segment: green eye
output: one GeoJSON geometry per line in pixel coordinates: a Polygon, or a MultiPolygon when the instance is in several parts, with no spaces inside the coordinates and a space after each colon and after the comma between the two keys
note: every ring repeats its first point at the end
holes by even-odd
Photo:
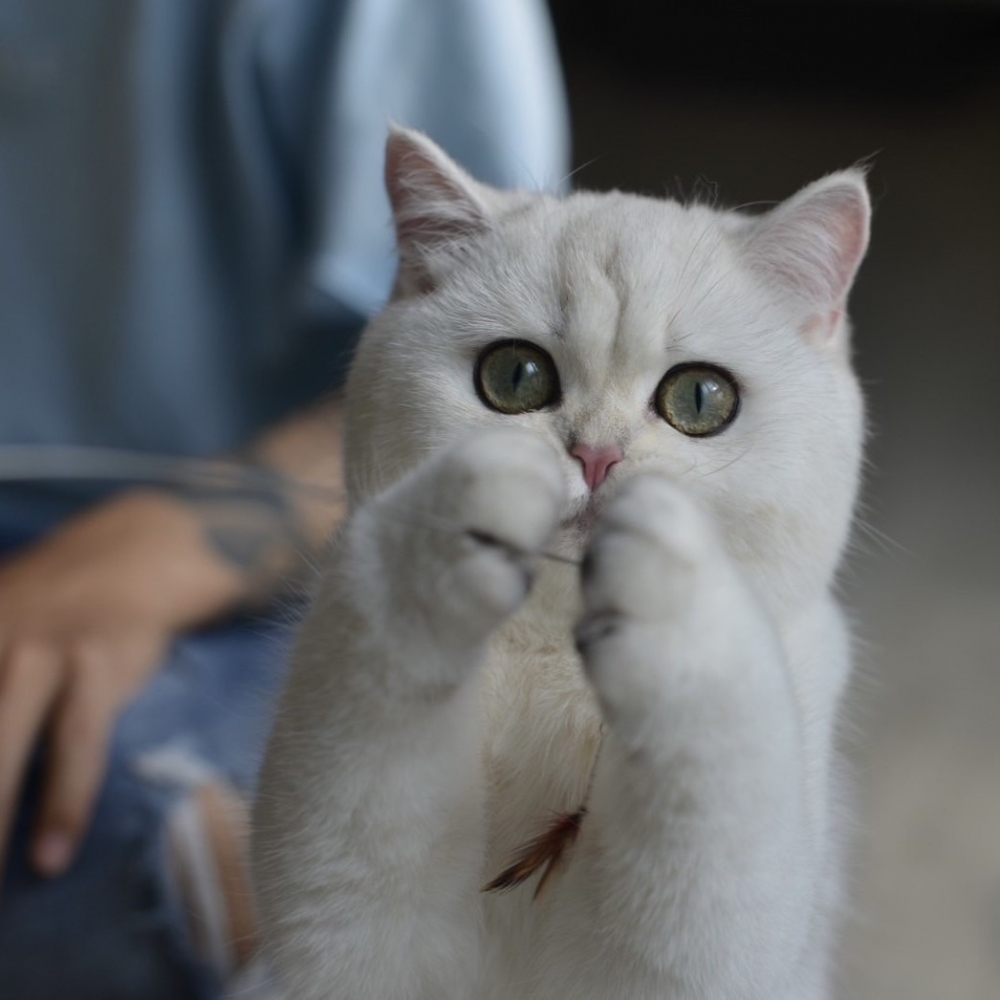
{"type": "Polygon", "coordinates": [[[486,406],[505,414],[517,414],[540,409],[558,402],[561,396],[559,377],[553,360],[544,350],[526,341],[506,340],[489,345],[479,357],[474,378],[476,391],[486,406]]]}
{"type": "Polygon", "coordinates": [[[670,425],[685,435],[696,437],[709,436],[723,430],[735,417],[739,406],[739,396],[734,378],[722,369],[708,364],[692,363],[675,366],[665,375],[657,388],[654,398],[656,410],[670,425]]]}

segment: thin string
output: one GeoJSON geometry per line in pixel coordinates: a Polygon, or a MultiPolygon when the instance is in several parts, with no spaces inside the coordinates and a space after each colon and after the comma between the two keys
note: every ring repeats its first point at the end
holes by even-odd
{"type": "MultiPolygon", "coordinates": [[[[67,445],[0,445],[0,482],[102,480],[131,483],[152,483],[206,490],[286,491],[333,505],[345,504],[346,492],[325,485],[307,481],[256,465],[236,461],[173,456],[114,448],[67,445]]],[[[381,516],[392,510],[394,520],[430,530],[456,535],[467,534],[468,526],[432,512],[408,509],[382,502],[379,506],[381,516]]],[[[580,560],[550,551],[530,552],[504,540],[503,544],[520,557],[541,559],[578,568],[580,560]]]]}
{"type": "MultiPolygon", "coordinates": [[[[389,510],[393,512],[393,520],[402,524],[409,523],[422,528],[455,535],[470,534],[470,529],[451,519],[428,511],[417,511],[401,507],[382,501],[379,505],[380,511],[389,510]]],[[[497,543],[524,558],[541,558],[558,563],[577,567],[581,565],[582,560],[546,550],[535,552],[524,549],[508,541],[496,539],[497,543]]]]}

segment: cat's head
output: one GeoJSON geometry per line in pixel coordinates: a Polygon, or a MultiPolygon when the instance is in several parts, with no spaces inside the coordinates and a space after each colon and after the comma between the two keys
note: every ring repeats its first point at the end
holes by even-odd
{"type": "Polygon", "coordinates": [[[827,585],[844,546],[858,485],[864,410],[850,362],[845,300],[868,241],[870,207],[862,173],[849,171],[827,176],[761,216],[617,193],[556,197],[495,191],[471,179],[426,137],[396,128],[388,138],[386,176],[396,222],[400,267],[392,300],[364,333],[349,380],[348,484],[354,503],[400,477],[433,450],[477,428],[514,423],[534,430],[559,449],[572,499],[566,530],[569,545],[623,480],[641,471],[660,471],[680,481],[714,513],[734,554],[758,583],[785,601],[827,585]]]}

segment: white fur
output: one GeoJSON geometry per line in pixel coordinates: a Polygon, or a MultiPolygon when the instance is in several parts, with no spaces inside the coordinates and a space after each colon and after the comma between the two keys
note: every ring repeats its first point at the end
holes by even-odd
{"type": "Polygon", "coordinates": [[[829,959],[839,897],[832,733],[849,667],[848,634],[830,592],[856,495],[862,436],[862,402],[849,362],[844,300],[867,241],[868,201],[861,175],[833,174],[761,218],[613,193],[556,199],[497,193],[468,179],[423,137],[397,129],[390,145],[388,179],[398,217],[402,275],[395,299],[364,333],[349,382],[347,464],[352,513],[330,552],[315,605],[304,625],[262,779],[255,817],[255,874],[267,945],[294,1000],[582,1000],[586,998],[820,1000],[829,996],[829,959]],[[532,340],[553,355],[564,395],[556,409],[505,417],[480,403],[471,376],[480,350],[506,336],[532,340]],[[722,364],[738,378],[743,400],[737,420],[715,438],[685,438],[649,405],[662,374],[684,360],[722,364]],[[531,884],[498,896],[478,891],[528,838],[583,799],[600,744],[588,814],[564,869],[535,904],[531,884]],[[579,442],[620,446],[626,455],[590,503],[579,465],[567,450],[579,442]],[[584,570],[530,557],[544,548],[574,557],[588,551],[584,570]]]}

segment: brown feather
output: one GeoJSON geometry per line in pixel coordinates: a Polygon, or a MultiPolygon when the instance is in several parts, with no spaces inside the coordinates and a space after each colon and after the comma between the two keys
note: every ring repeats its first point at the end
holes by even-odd
{"type": "Polygon", "coordinates": [[[517,851],[511,864],[482,888],[483,892],[503,891],[519,886],[542,868],[542,874],[532,898],[538,899],[554,873],[564,867],[567,860],[566,853],[577,840],[583,820],[587,812],[586,805],[574,812],[563,814],[555,819],[545,831],[528,842],[517,851]]]}

